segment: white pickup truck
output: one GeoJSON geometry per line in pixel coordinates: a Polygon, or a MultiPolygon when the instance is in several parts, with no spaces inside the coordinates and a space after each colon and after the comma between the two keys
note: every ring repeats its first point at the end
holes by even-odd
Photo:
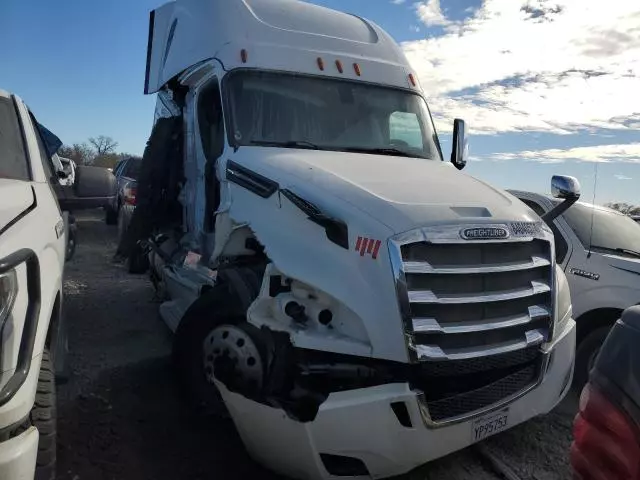
{"type": "Polygon", "coordinates": [[[0,217],[0,480],[55,479],[56,451],[56,418],[55,375],[64,373],[64,355],[67,343],[62,313],[62,282],[66,248],[66,224],[58,200],[77,206],[101,205],[112,196],[113,188],[113,175],[104,169],[78,166],[74,186],[63,187],[58,180],[66,175],[55,168],[49,145],[38,122],[20,98],[0,89],[0,217]]]}
{"type": "MultiPolygon", "coordinates": [[[[640,304],[640,225],[626,215],[611,209],[582,202],[578,202],[554,221],[548,222],[554,234],[556,250],[556,260],[566,273],[572,296],[573,312],[577,325],[577,347],[574,378],[574,384],[577,391],[585,384],[598,352],[612,325],[628,307],[640,304]]],[[[538,214],[543,216],[558,204],[557,200],[544,195],[521,191],[510,191],[538,214]]]]}

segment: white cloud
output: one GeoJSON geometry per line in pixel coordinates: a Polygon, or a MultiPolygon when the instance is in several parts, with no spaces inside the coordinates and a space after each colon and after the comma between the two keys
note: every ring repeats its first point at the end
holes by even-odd
{"type": "Polygon", "coordinates": [[[411,24],[410,29],[412,32],[416,33],[420,32],[420,27],[419,27],[416,25],[412,25],[411,24]]]}
{"type": "Polygon", "coordinates": [[[392,0],[391,3],[398,5],[405,3],[406,0],[392,0]]]}
{"type": "Polygon", "coordinates": [[[614,177],[619,180],[631,180],[634,178],[621,174],[615,174],[614,177]]]}
{"type": "Polygon", "coordinates": [[[418,16],[423,23],[428,26],[441,25],[447,25],[451,22],[447,20],[442,12],[440,4],[440,0],[429,0],[425,2],[420,2],[415,4],[418,16]]]}
{"type": "Polygon", "coordinates": [[[472,16],[461,22],[450,22],[442,13],[438,0],[416,3],[418,17],[427,25],[444,25],[444,35],[404,43],[403,48],[419,76],[439,129],[450,131],[452,119],[456,116],[467,119],[472,132],[486,134],[519,131],[541,131],[569,135],[581,129],[624,128],[637,128],[640,112],[640,3],[623,0],[486,0],[472,16]]]}
{"type": "Polygon", "coordinates": [[[497,153],[484,157],[491,160],[517,160],[521,159],[535,161],[543,163],[560,163],[566,160],[575,160],[589,162],[611,162],[640,163],[640,143],[630,143],[628,144],[614,144],[583,147],[577,147],[565,149],[555,149],[533,150],[514,152],[497,153]]]}

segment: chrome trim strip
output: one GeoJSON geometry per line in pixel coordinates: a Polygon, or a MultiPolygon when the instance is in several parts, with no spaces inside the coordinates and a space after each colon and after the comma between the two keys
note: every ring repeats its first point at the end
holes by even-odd
{"type": "Polygon", "coordinates": [[[511,327],[521,325],[547,317],[551,317],[551,313],[546,307],[539,305],[529,307],[528,314],[493,319],[489,321],[453,322],[442,325],[434,318],[412,318],[413,333],[442,333],[446,334],[469,333],[493,330],[511,327]]]}
{"type": "Polygon", "coordinates": [[[551,261],[549,259],[539,256],[533,256],[531,262],[525,263],[514,262],[514,263],[480,265],[435,267],[425,261],[410,261],[402,263],[405,274],[463,274],[492,273],[509,272],[527,270],[550,265],[551,261]]]}
{"type": "Polygon", "coordinates": [[[459,304],[482,303],[511,300],[528,297],[542,293],[546,293],[551,291],[550,285],[540,281],[531,281],[531,288],[524,288],[483,295],[478,294],[474,295],[458,294],[454,296],[438,296],[431,291],[427,290],[408,290],[409,303],[446,304],[459,304]]]}
{"type": "Polygon", "coordinates": [[[416,390],[418,406],[424,423],[427,428],[433,429],[440,428],[472,419],[479,416],[491,413],[505,407],[524,396],[539,386],[542,382],[550,361],[553,351],[547,353],[543,353],[539,372],[538,379],[528,387],[485,408],[470,412],[457,416],[438,421],[432,420],[429,413],[427,404],[422,391],[416,390]]]}
{"type": "Polygon", "coordinates": [[[442,225],[420,228],[403,233],[395,236],[393,240],[396,244],[401,245],[423,242],[435,244],[467,244],[471,242],[478,243],[504,243],[525,242],[533,240],[535,238],[544,238],[545,233],[552,234],[544,222],[531,222],[491,223],[477,223],[446,225],[442,225]],[[501,239],[475,240],[468,240],[461,237],[460,233],[461,229],[472,229],[474,228],[490,228],[505,229],[511,234],[508,238],[501,239]],[[527,226],[530,228],[522,228],[522,226],[527,226]]]}
{"type": "Polygon", "coordinates": [[[522,340],[504,343],[496,345],[452,350],[447,352],[437,345],[413,345],[416,351],[419,360],[436,361],[442,361],[463,360],[500,354],[507,353],[541,344],[545,341],[547,331],[543,329],[536,329],[525,332],[525,338],[522,340]]]}

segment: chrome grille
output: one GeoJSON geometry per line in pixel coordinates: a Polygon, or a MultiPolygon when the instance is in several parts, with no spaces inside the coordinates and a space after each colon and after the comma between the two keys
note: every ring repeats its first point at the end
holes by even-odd
{"type": "Polygon", "coordinates": [[[506,224],[456,225],[415,230],[391,239],[389,248],[410,359],[421,365],[421,372],[411,384],[420,394],[424,419],[431,427],[461,420],[501,405],[533,388],[540,379],[544,358],[538,346],[551,337],[554,317],[554,256],[553,237],[549,229],[540,222],[517,222],[506,224]],[[465,233],[475,228],[484,233],[507,230],[508,234],[498,239],[469,239],[465,233]]]}
{"type": "Polygon", "coordinates": [[[554,266],[552,237],[549,231],[539,222],[517,222],[512,224],[486,225],[460,225],[420,229],[392,239],[390,246],[408,344],[413,360],[429,361],[470,359],[518,350],[544,343],[549,337],[553,323],[553,296],[554,266]],[[509,233],[508,238],[471,240],[464,239],[461,231],[476,227],[506,229],[509,233]]]}

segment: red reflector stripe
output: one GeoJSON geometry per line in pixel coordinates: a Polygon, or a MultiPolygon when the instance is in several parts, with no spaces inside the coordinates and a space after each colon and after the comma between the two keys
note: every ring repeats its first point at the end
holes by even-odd
{"type": "Polygon", "coordinates": [[[357,239],[356,246],[356,248],[355,246],[356,251],[360,251],[361,246],[363,238],[359,236],[357,239]]]}
{"type": "Polygon", "coordinates": [[[368,247],[368,244],[372,241],[369,239],[364,237],[362,245],[360,252],[360,256],[364,256],[368,247]]]}
{"type": "Polygon", "coordinates": [[[372,253],[374,245],[374,241],[373,239],[369,239],[368,245],[367,248],[367,253],[372,253]]]}
{"type": "Polygon", "coordinates": [[[380,240],[376,240],[375,245],[373,249],[372,258],[375,259],[377,258],[381,244],[381,242],[380,240]]]}

